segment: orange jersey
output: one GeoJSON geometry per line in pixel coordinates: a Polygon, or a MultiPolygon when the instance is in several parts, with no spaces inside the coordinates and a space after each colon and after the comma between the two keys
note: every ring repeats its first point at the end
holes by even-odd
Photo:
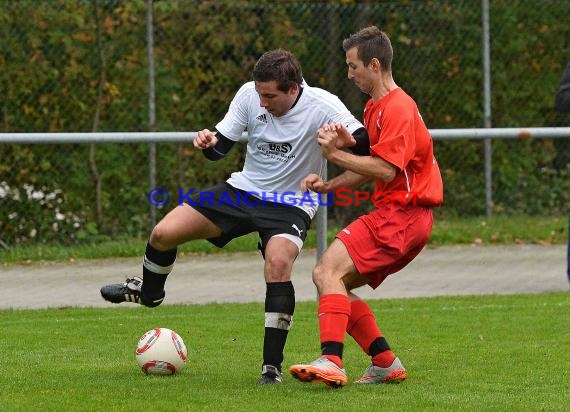
{"type": "Polygon", "coordinates": [[[371,98],[367,103],[364,112],[364,123],[370,139],[370,154],[374,157],[379,157],[395,166],[398,170],[394,179],[388,183],[375,178],[375,196],[378,204],[388,197],[392,199],[396,196],[400,199],[402,204],[411,204],[432,207],[441,205],[443,201],[443,184],[439,168],[433,152],[433,142],[430,134],[413,99],[399,88],[392,91],[375,103],[371,98]]]}

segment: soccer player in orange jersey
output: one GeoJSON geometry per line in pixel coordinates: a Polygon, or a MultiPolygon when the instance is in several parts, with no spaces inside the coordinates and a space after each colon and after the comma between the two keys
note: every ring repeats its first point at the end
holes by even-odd
{"type": "Polygon", "coordinates": [[[389,37],[375,26],[369,26],[352,35],[343,42],[348,68],[348,78],[372,98],[365,105],[364,121],[370,140],[369,156],[359,156],[336,148],[335,140],[347,138],[348,131],[340,124],[330,124],[320,128],[317,137],[325,158],[347,171],[327,182],[315,174],[308,175],[301,183],[301,189],[324,193],[347,187],[355,187],[370,178],[374,179],[373,211],[360,217],[340,231],[313,270],[313,280],[319,292],[318,315],[322,356],[311,363],[290,366],[290,373],[302,382],[320,381],[332,387],[342,386],[349,382],[342,361],[345,333],[350,334],[371,359],[371,363],[357,383],[368,384],[399,382],[406,378],[406,370],[385,339],[368,304],[351,291],[366,284],[375,289],[390,275],[402,269],[420,253],[430,237],[433,220],[432,208],[440,206],[443,200],[443,185],[438,165],[434,156],[432,139],[413,99],[394,82],[391,69],[393,50],[389,37]]]}

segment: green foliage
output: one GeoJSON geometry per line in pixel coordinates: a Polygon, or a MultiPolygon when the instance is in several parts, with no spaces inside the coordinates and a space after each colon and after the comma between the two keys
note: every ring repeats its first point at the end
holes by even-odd
{"type": "MultiPolygon", "coordinates": [[[[198,411],[210,409],[228,411],[320,410],[324,411],[407,410],[419,411],[474,410],[519,411],[538,410],[565,411],[570,401],[567,389],[569,356],[567,327],[569,318],[570,295],[565,293],[504,296],[478,296],[373,300],[369,302],[387,339],[408,370],[408,379],[400,385],[359,386],[352,383],[369,363],[369,359],[347,334],[344,355],[345,366],[351,383],[341,389],[332,391],[324,386],[298,383],[286,372],[283,385],[262,387],[257,384],[260,369],[263,328],[263,303],[191,305],[165,305],[158,308],[70,308],[39,310],[0,311],[2,359],[0,403],[5,410],[171,410],[198,411]],[[136,366],[134,352],[139,336],[156,325],[172,328],[182,336],[188,348],[188,365],[177,377],[146,377],[136,366]],[[498,366],[501,359],[508,367],[498,366]]],[[[296,307],[295,324],[290,333],[286,349],[284,367],[313,360],[319,355],[316,302],[299,302],[296,307]]]]}
{"type": "Polygon", "coordinates": [[[561,212],[570,211],[570,175],[570,163],[563,169],[557,169],[552,167],[556,153],[552,141],[540,141],[525,140],[510,142],[501,141],[495,143],[493,147],[495,152],[493,159],[496,170],[500,171],[494,180],[494,195],[495,209],[500,213],[519,213],[522,209],[527,213],[534,215],[549,213],[557,214],[561,212]]]}
{"type": "MultiPolygon", "coordinates": [[[[481,28],[481,3],[472,1],[316,2],[259,1],[255,2],[173,0],[154,3],[154,60],[156,99],[156,124],[149,125],[148,77],[146,39],[146,1],[98,0],[5,0],[0,11],[0,88],[3,98],[0,112],[1,128],[4,132],[172,131],[213,129],[224,114],[237,88],[246,81],[257,58],[267,49],[284,47],[299,56],[307,82],[338,94],[358,117],[367,98],[347,78],[341,40],[367,23],[377,24],[390,34],[396,52],[393,66],[396,82],[415,98],[429,128],[481,127],[483,115],[481,28]]],[[[67,230],[52,231],[53,208],[42,207],[23,197],[18,202],[0,195],[0,239],[11,244],[57,240],[72,243],[80,239],[112,239],[122,235],[146,237],[149,228],[148,145],[96,144],[91,162],[88,147],[81,145],[3,145],[0,149],[0,183],[24,194],[26,186],[49,193],[59,192],[58,208],[76,220],[67,230]],[[34,220],[41,236],[30,236],[34,220]],[[97,180],[102,190],[99,201],[96,194],[97,180]],[[96,212],[100,200],[101,216],[96,212]]],[[[492,125],[498,127],[569,125],[567,118],[556,116],[552,109],[555,89],[569,53],[567,48],[569,3],[551,0],[491,1],[492,125]]],[[[568,139],[532,141],[493,142],[493,186],[496,214],[561,215],[570,207],[568,139]]],[[[436,141],[436,154],[444,177],[445,201],[442,216],[476,216],[485,212],[482,141],[436,141]]],[[[226,159],[212,164],[188,144],[158,144],[157,148],[157,185],[175,193],[178,189],[205,188],[228,177],[230,173],[241,168],[246,150],[239,144],[226,159]]],[[[364,208],[345,210],[331,208],[330,216],[340,225],[362,212],[364,208]]],[[[157,210],[159,219],[175,204],[157,210]]]]}

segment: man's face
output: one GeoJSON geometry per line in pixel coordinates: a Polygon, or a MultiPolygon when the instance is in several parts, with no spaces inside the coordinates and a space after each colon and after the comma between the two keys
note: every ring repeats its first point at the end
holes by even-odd
{"type": "Polygon", "coordinates": [[[260,106],[265,108],[271,115],[278,117],[285,115],[293,105],[297,97],[299,89],[299,85],[295,84],[286,92],[278,90],[276,81],[263,82],[255,81],[255,87],[260,99],[260,106]]]}
{"type": "Polygon", "coordinates": [[[364,65],[363,61],[358,58],[357,53],[357,48],[355,47],[346,51],[346,61],[348,68],[348,79],[353,81],[358,88],[363,92],[369,94],[372,90],[372,84],[371,73],[368,67],[364,65]]]}

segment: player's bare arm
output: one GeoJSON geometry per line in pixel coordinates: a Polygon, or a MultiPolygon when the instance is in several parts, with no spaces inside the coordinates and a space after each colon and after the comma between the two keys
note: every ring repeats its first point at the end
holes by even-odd
{"type": "Polygon", "coordinates": [[[398,170],[395,166],[379,157],[365,156],[359,156],[339,150],[326,158],[342,168],[367,177],[376,178],[386,182],[392,181],[397,174],[398,170]]]}
{"type": "Polygon", "coordinates": [[[345,188],[351,189],[359,186],[365,182],[371,179],[369,176],[362,175],[349,170],[347,170],[330,180],[326,181],[327,188],[329,192],[334,191],[338,189],[345,188]]]}
{"type": "Polygon", "coordinates": [[[366,156],[358,156],[338,149],[336,141],[339,137],[336,129],[329,124],[319,129],[317,135],[317,139],[324,157],[342,168],[353,172],[360,175],[376,178],[389,182],[393,180],[397,172],[397,168],[390,163],[378,157],[366,156]]]}
{"type": "Polygon", "coordinates": [[[369,176],[361,175],[351,171],[345,171],[345,172],[328,181],[324,181],[319,175],[312,173],[303,179],[301,183],[301,191],[305,192],[305,191],[309,190],[321,193],[328,193],[336,190],[340,188],[354,188],[371,179],[369,176]]]}

